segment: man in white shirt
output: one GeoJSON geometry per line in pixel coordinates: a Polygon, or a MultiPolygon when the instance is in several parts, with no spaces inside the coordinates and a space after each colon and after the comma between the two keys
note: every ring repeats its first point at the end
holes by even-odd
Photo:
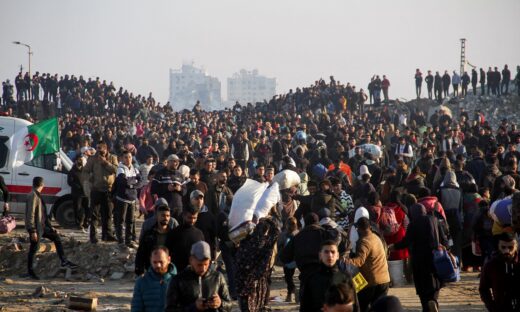
{"type": "Polygon", "coordinates": [[[395,160],[402,159],[405,163],[409,165],[410,164],[413,157],[413,151],[412,146],[408,143],[406,142],[406,138],[403,136],[401,136],[397,145],[396,146],[394,153],[395,160]]]}

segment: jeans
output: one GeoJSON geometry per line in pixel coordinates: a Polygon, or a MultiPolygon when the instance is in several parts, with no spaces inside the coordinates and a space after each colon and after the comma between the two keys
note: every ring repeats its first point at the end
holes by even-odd
{"type": "MultiPolygon", "coordinates": [[[[57,253],[62,263],[66,260],[65,258],[64,251],[60,236],[54,232],[44,232],[42,237],[51,240],[55,245],[57,253]]],[[[38,250],[41,238],[39,235],[36,241],[30,240],[30,244],[28,256],[28,272],[33,274],[33,268],[34,256],[38,250]]]]}
{"type": "Polygon", "coordinates": [[[119,243],[125,242],[128,244],[132,241],[134,228],[135,219],[134,215],[135,207],[135,203],[127,203],[116,199],[116,203],[114,211],[114,219],[115,231],[116,237],[119,243]],[[125,236],[123,241],[123,221],[125,224],[125,236]]]}
{"type": "Polygon", "coordinates": [[[508,94],[509,85],[509,81],[503,81],[502,84],[501,89],[502,87],[502,93],[504,94],[508,94]],[[505,92],[504,90],[505,88],[505,92]]]}
{"type": "Polygon", "coordinates": [[[360,312],[367,312],[371,304],[375,302],[380,297],[386,296],[389,288],[389,283],[384,283],[386,284],[381,284],[367,287],[362,290],[358,293],[358,297],[360,306],[360,312]]]}
{"type": "Polygon", "coordinates": [[[416,85],[416,94],[417,98],[420,98],[421,94],[421,85],[416,85]]]}
{"type": "Polygon", "coordinates": [[[113,237],[112,218],[113,213],[113,209],[112,196],[109,191],[101,192],[102,191],[91,190],[91,218],[90,237],[91,241],[96,239],[96,229],[101,219],[102,233],[102,240],[106,240],[113,237]]]}
{"type": "Polygon", "coordinates": [[[432,86],[428,86],[427,88],[428,92],[428,98],[431,99],[432,99],[433,95],[432,90],[433,89],[432,86]]]}
{"type": "Polygon", "coordinates": [[[75,216],[76,225],[80,226],[81,227],[88,227],[89,222],[88,221],[88,216],[90,215],[88,205],[88,198],[85,196],[73,196],[73,204],[75,216]]]}
{"type": "Polygon", "coordinates": [[[454,84],[452,85],[453,87],[453,95],[455,96],[459,96],[459,88],[458,84],[454,84]]]}

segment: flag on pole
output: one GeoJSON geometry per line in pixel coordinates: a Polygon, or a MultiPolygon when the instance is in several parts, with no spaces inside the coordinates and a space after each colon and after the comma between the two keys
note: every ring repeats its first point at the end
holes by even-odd
{"type": "Polygon", "coordinates": [[[18,167],[43,154],[50,154],[58,152],[60,148],[60,144],[57,118],[52,118],[23,128],[17,131],[11,139],[11,150],[14,151],[14,156],[13,167],[18,167]]]}

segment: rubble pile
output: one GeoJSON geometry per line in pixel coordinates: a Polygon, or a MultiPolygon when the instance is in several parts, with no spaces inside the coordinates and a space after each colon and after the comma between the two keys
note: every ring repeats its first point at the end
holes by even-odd
{"type": "MultiPolygon", "coordinates": [[[[44,278],[57,278],[61,277],[67,280],[84,281],[93,281],[104,282],[107,278],[113,280],[119,280],[125,278],[131,279],[134,275],[136,250],[125,247],[112,243],[99,243],[95,245],[89,243],[81,242],[71,237],[67,238],[63,237],[63,243],[67,257],[71,261],[80,267],[74,270],[62,268],[52,243],[41,243],[40,252],[35,257],[35,273],[44,278]]],[[[0,275],[5,276],[11,276],[23,274],[27,272],[27,256],[29,243],[26,237],[14,237],[11,242],[3,246],[0,250],[0,275]]]]}
{"type": "Polygon", "coordinates": [[[507,119],[509,124],[520,124],[520,96],[514,94],[504,95],[500,97],[492,96],[484,96],[468,94],[465,98],[448,97],[444,99],[441,106],[437,101],[428,99],[416,99],[406,102],[399,102],[412,111],[416,109],[421,111],[428,112],[427,117],[431,116],[435,110],[442,108],[448,108],[452,112],[454,117],[458,118],[459,110],[463,108],[470,114],[470,119],[473,118],[473,114],[479,110],[484,114],[486,120],[495,131],[503,119],[507,119]]]}
{"type": "Polygon", "coordinates": [[[479,110],[483,112],[488,122],[493,129],[496,129],[500,124],[503,119],[507,119],[509,124],[520,124],[520,96],[513,94],[509,94],[501,97],[491,96],[480,96],[468,95],[463,99],[454,98],[449,100],[447,104],[454,112],[458,112],[462,108],[471,113],[479,110]]]}

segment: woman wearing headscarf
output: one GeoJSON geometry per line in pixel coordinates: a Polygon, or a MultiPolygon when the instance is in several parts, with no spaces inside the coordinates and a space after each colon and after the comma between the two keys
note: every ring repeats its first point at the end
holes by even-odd
{"type": "Polygon", "coordinates": [[[405,248],[409,248],[412,265],[413,277],[417,295],[420,299],[423,311],[438,311],[438,301],[439,292],[442,286],[441,282],[437,277],[435,271],[432,252],[442,244],[446,243],[446,239],[441,236],[438,240],[438,224],[435,217],[428,215],[424,206],[416,203],[409,207],[410,222],[406,234],[402,240],[393,245],[388,246],[390,250],[399,250],[405,248]]]}

